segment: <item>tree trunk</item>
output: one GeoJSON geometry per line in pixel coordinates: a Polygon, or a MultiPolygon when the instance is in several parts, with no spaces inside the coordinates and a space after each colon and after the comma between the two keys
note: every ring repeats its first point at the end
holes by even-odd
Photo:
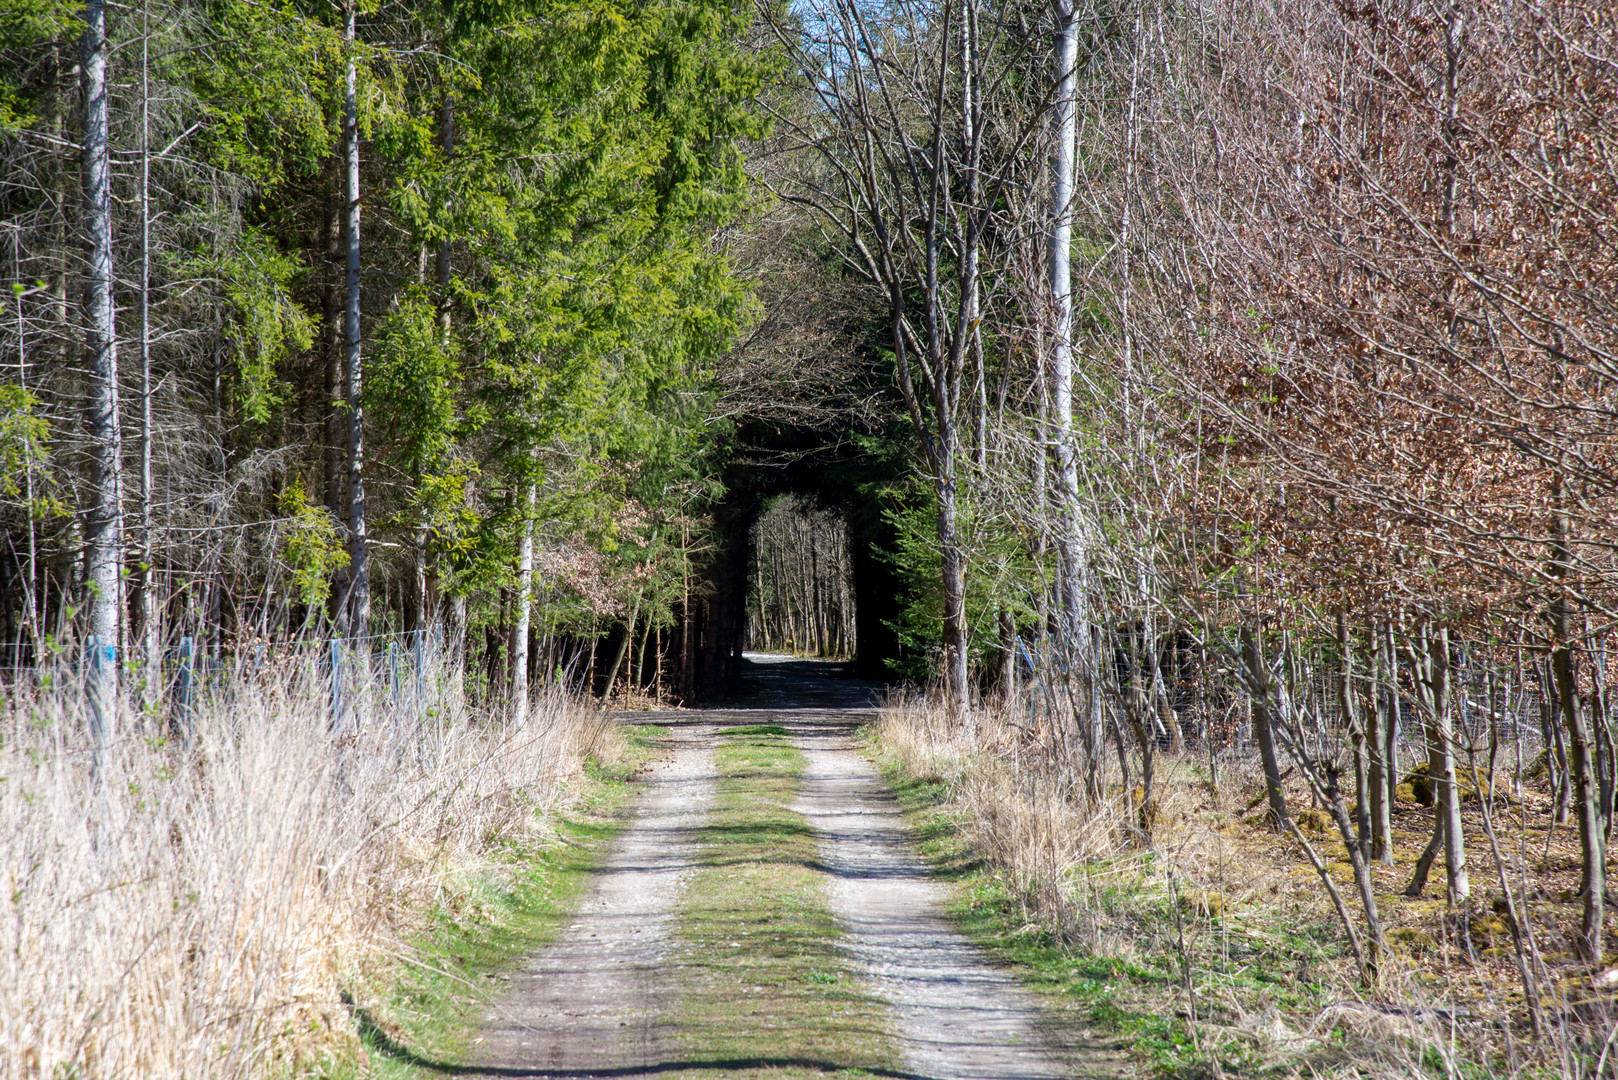
{"type": "Polygon", "coordinates": [[[1343,724],[1347,727],[1352,744],[1355,791],[1354,823],[1356,830],[1355,837],[1363,855],[1369,852],[1372,840],[1370,777],[1367,759],[1367,733],[1360,717],[1354,685],[1354,665],[1353,642],[1348,632],[1346,612],[1338,612],[1337,629],[1340,666],[1339,701],[1343,724]]]}
{"type": "Polygon", "coordinates": [[[344,111],[346,287],[345,292],[345,364],[348,387],[348,468],[350,544],[349,628],[361,657],[367,654],[370,608],[366,511],[363,472],[364,464],[361,349],[360,216],[359,139],[357,109],[356,8],[351,1],[346,12],[345,37],[346,41],[344,111]]]}
{"type": "Polygon", "coordinates": [[[141,703],[145,711],[154,710],[161,699],[162,665],[161,629],[157,613],[152,511],[154,488],[150,294],[151,288],[150,121],[150,10],[142,5],[140,184],[141,250],[139,305],[141,369],[140,495],[140,547],[138,582],[143,677],[141,703]]]}
{"type": "Polygon", "coordinates": [[[529,675],[528,664],[533,567],[533,519],[536,497],[536,484],[531,480],[525,480],[523,502],[524,510],[518,549],[516,610],[513,625],[511,650],[512,662],[512,676],[511,685],[513,722],[519,727],[526,723],[529,695],[529,675]]]}
{"type": "MultiPolygon", "coordinates": [[[[438,295],[440,325],[447,346],[451,325],[451,307],[449,288],[452,278],[452,242],[447,236],[437,245],[435,272],[438,295]]],[[[441,109],[440,122],[440,143],[446,162],[454,150],[454,111],[453,98],[446,93],[441,109]]]]}
{"type": "Polygon", "coordinates": [[[1053,124],[1055,144],[1051,162],[1050,229],[1047,246],[1048,285],[1055,324],[1052,333],[1052,391],[1057,493],[1057,540],[1060,569],[1063,638],[1074,666],[1088,683],[1100,677],[1093,665],[1079,662],[1089,642],[1085,624],[1083,551],[1079,531],[1079,497],[1076,454],[1073,437],[1073,300],[1071,282],[1072,205],[1076,189],[1076,74],[1079,27],[1074,0],[1058,0],[1055,9],[1053,124]]]}
{"type": "Polygon", "coordinates": [[[1441,630],[1429,642],[1435,679],[1434,699],[1436,728],[1434,743],[1441,747],[1441,774],[1438,781],[1438,810],[1446,820],[1444,840],[1447,900],[1452,906],[1462,904],[1470,895],[1461,809],[1461,794],[1456,780],[1455,755],[1455,738],[1450,711],[1451,685],[1448,653],[1449,639],[1447,630],[1441,630]]]}
{"type": "Polygon", "coordinates": [[[626,657],[637,622],[642,596],[637,594],[628,619],[624,626],[624,635],[610,665],[605,682],[604,697],[610,700],[618,673],[626,657]]]}
{"type": "Polygon", "coordinates": [[[1256,632],[1251,626],[1244,625],[1241,631],[1242,654],[1245,668],[1245,677],[1253,707],[1253,730],[1259,745],[1268,803],[1273,825],[1284,831],[1289,827],[1290,816],[1285,800],[1274,735],[1271,702],[1272,679],[1262,657],[1256,632]]]}
{"type": "MultiPolygon", "coordinates": [[[[122,621],[122,453],[119,402],[110,173],[106,23],[106,0],[88,0],[83,16],[86,27],[81,39],[81,77],[84,105],[81,169],[85,239],[88,250],[84,287],[85,349],[90,383],[87,422],[92,449],[92,495],[85,525],[86,552],[85,591],[89,614],[87,632],[96,636],[103,648],[118,646],[122,621]]],[[[108,686],[116,682],[116,663],[99,665],[108,686]]]]}
{"type": "Polygon", "coordinates": [[[965,602],[965,560],[958,537],[954,481],[950,478],[940,482],[937,530],[941,553],[943,598],[943,630],[944,676],[951,714],[958,721],[971,726],[968,678],[968,647],[965,602]]]}
{"type": "Polygon", "coordinates": [[[1424,624],[1409,652],[1416,686],[1426,713],[1429,750],[1429,779],[1435,790],[1435,817],[1434,832],[1406,891],[1407,895],[1420,896],[1433,856],[1441,847],[1445,856],[1447,902],[1453,906],[1464,902],[1470,894],[1460,810],[1460,798],[1454,767],[1454,738],[1449,711],[1450,683],[1447,630],[1433,631],[1424,624]]]}
{"type": "MultiPolygon", "coordinates": [[[[346,218],[341,196],[341,146],[330,162],[329,204],[321,221],[322,268],[321,279],[322,313],[322,345],[324,356],[324,397],[321,403],[324,429],[323,502],[335,521],[341,522],[347,518],[346,433],[344,426],[345,394],[343,366],[344,354],[343,262],[346,218]]],[[[327,613],[334,634],[346,632],[349,572],[346,566],[334,572],[327,613]]]]}
{"type": "Polygon", "coordinates": [[[1559,597],[1552,609],[1553,630],[1556,636],[1550,657],[1556,692],[1567,734],[1568,760],[1583,863],[1580,893],[1583,903],[1583,915],[1578,949],[1583,959],[1600,964],[1603,952],[1602,930],[1605,889],[1605,857],[1590,734],[1579,695],[1566,601],[1559,597]]]}
{"type": "Polygon", "coordinates": [[[1381,690],[1383,675],[1380,652],[1373,652],[1376,658],[1371,685],[1365,697],[1362,712],[1369,717],[1366,736],[1369,753],[1368,785],[1370,792],[1371,842],[1370,859],[1388,865],[1392,865],[1391,832],[1391,790],[1386,780],[1392,770],[1389,761],[1387,732],[1389,720],[1385,696],[1381,690]]]}
{"type": "MultiPolygon", "coordinates": [[[[1380,628],[1378,651],[1380,659],[1380,675],[1377,692],[1383,705],[1383,728],[1385,800],[1389,815],[1396,804],[1396,793],[1399,782],[1398,741],[1400,736],[1402,717],[1397,686],[1397,659],[1393,641],[1392,620],[1384,620],[1380,628]]],[[[1391,865],[1391,823],[1388,831],[1390,851],[1387,860],[1391,865]]]]}
{"type": "MultiPolygon", "coordinates": [[[[413,568],[414,619],[410,620],[412,629],[423,630],[436,615],[429,582],[434,577],[429,566],[429,532],[425,524],[418,524],[412,546],[413,568]]],[[[438,293],[438,318],[445,348],[450,348],[451,310],[449,291],[452,274],[451,241],[447,237],[437,244],[435,274],[438,293]]],[[[454,150],[454,124],[453,101],[447,94],[443,102],[440,120],[440,141],[446,160],[454,150]]]]}

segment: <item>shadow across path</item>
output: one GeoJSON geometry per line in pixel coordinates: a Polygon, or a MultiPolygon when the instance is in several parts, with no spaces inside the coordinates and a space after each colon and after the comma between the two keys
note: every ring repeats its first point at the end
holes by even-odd
{"type": "Polygon", "coordinates": [[[888,684],[858,679],[852,663],[808,659],[769,653],[745,653],[742,674],[744,697],[733,704],[732,709],[768,711],[843,710],[865,711],[875,709],[892,687],[888,684]]]}

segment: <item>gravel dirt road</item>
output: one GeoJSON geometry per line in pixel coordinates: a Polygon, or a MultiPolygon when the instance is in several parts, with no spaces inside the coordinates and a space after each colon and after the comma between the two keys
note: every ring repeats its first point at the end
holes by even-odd
{"type": "MultiPolygon", "coordinates": [[[[678,1005],[665,956],[705,812],[714,800],[713,750],[720,731],[730,725],[772,723],[785,726],[807,759],[795,807],[817,830],[832,908],[844,930],[844,947],[869,992],[886,1001],[897,1021],[893,1033],[906,1080],[1044,1080],[1057,1077],[1119,1075],[1111,1054],[1053,1050],[1036,1003],[1014,980],[950,927],[944,913],[945,888],[933,879],[907,838],[904,823],[874,767],[856,752],[854,732],[871,714],[876,686],[824,676],[828,665],[753,655],[751,708],[635,716],[636,722],[667,724],[668,752],[645,776],[646,789],[629,827],[619,836],[578,914],[556,944],[526,963],[495,1003],[467,1076],[587,1077],[681,1076],[689,1067],[671,1052],[666,1036],[678,1005]]],[[[700,1075],[717,1075],[709,1062],[700,1075]]]]}

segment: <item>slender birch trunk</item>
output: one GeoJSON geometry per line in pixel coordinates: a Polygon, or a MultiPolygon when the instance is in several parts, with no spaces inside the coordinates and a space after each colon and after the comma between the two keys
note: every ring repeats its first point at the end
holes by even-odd
{"type": "MultiPolygon", "coordinates": [[[[81,39],[81,79],[85,111],[81,163],[85,236],[88,252],[85,292],[85,349],[90,387],[86,426],[92,443],[92,501],[85,525],[87,553],[85,588],[89,611],[88,630],[105,647],[118,645],[122,621],[123,476],[119,403],[109,146],[106,17],[106,0],[88,0],[83,15],[85,30],[81,39]]],[[[116,680],[116,664],[101,666],[109,683],[116,680]]]]}
{"type": "Polygon", "coordinates": [[[364,470],[361,330],[359,138],[357,111],[356,9],[352,2],[346,11],[345,32],[346,54],[344,78],[345,236],[346,272],[344,337],[348,401],[348,468],[350,547],[349,629],[362,656],[368,651],[365,640],[369,630],[370,607],[364,470]]]}
{"type": "MultiPolygon", "coordinates": [[[[1055,0],[1054,91],[1052,109],[1054,145],[1050,163],[1050,229],[1047,241],[1047,282],[1052,315],[1050,421],[1045,433],[1054,445],[1056,522],[1060,617],[1059,645],[1069,653],[1073,670],[1080,678],[1074,710],[1086,712],[1083,723],[1093,729],[1099,722],[1099,690],[1091,654],[1092,637],[1085,611],[1085,567],[1080,534],[1078,473],[1073,428],[1073,303],[1071,273],[1072,211],[1076,188],[1078,17],[1076,0],[1055,0]]],[[[1086,731],[1086,745],[1099,744],[1099,731],[1086,731]]]]}

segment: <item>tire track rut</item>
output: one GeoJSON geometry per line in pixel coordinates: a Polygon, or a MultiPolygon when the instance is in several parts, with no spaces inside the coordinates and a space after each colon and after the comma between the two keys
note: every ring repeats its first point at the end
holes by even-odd
{"type": "Polygon", "coordinates": [[[633,818],[596,871],[591,892],[558,940],[522,965],[494,1005],[465,1076],[554,1076],[631,1075],[664,1062],[664,1018],[676,1003],[669,1000],[670,980],[664,961],[683,883],[691,869],[698,835],[715,797],[714,725],[704,723],[670,727],[670,752],[640,778],[646,789],[633,818]]]}

